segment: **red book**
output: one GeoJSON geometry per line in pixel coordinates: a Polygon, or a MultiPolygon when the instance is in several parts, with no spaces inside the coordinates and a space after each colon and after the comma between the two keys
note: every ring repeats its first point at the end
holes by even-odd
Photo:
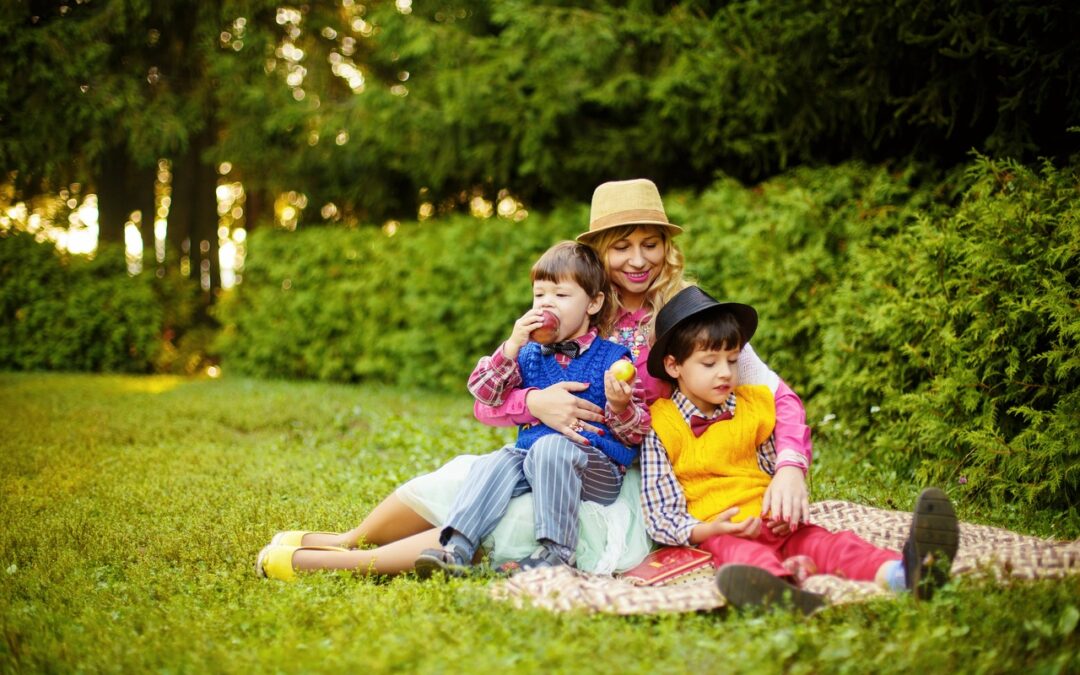
{"type": "Polygon", "coordinates": [[[712,554],[695,547],[668,546],[653,551],[638,565],[624,573],[621,578],[635,585],[648,586],[660,586],[676,578],[689,574],[712,564],[712,554]]]}

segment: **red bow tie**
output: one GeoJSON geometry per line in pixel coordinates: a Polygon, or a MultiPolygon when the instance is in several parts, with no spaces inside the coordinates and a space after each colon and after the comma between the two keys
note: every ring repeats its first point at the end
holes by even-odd
{"type": "Polygon", "coordinates": [[[696,437],[700,437],[713,423],[725,420],[729,420],[733,418],[733,414],[730,410],[726,410],[719,415],[709,418],[698,415],[691,415],[690,422],[690,426],[692,431],[696,437]]]}

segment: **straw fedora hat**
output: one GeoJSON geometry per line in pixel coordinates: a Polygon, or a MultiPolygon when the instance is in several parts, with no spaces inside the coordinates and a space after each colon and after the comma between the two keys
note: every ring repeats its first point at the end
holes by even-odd
{"type": "Polygon", "coordinates": [[[656,315],[656,341],[650,350],[647,362],[647,372],[655,378],[663,379],[667,377],[663,364],[669,343],[676,328],[681,324],[691,318],[706,313],[730,312],[739,326],[744,343],[750,341],[756,331],[758,320],[757,312],[752,306],[734,302],[719,302],[697,286],[689,286],[672,297],[656,315]]]}
{"type": "Polygon", "coordinates": [[[652,181],[645,179],[605,182],[596,188],[592,198],[589,230],[579,235],[576,240],[585,242],[599,232],[615,227],[630,225],[653,225],[666,228],[672,236],[682,231],[681,227],[669,222],[657,187],[652,181]]]}

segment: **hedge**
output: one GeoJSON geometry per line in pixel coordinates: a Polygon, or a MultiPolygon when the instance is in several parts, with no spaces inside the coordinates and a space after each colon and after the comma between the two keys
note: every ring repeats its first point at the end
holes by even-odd
{"type": "Polygon", "coordinates": [[[815,378],[821,390],[814,407],[835,413],[837,430],[872,446],[874,454],[889,464],[913,467],[919,480],[965,482],[972,490],[1001,498],[1012,496],[1026,502],[1073,504],[1080,481],[1080,260],[1080,205],[1077,174],[1046,165],[1037,170],[980,157],[960,178],[965,187],[958,206],[943,213],[906,213],[904,227],[888,237],[863,240],[857,245],[842,283],[838,287],[832,312],[822,314],[822,348],[815,378]]]}
{"type": "MultiPolygon", "coordinates": [[[[965,483],[970,493],[1047,504],[1071,504],[1079,485],[1080,393],[1080,228],[1076,169],[1034,168],[977,157],[963,170],[941,176],[916,167],[867,166],[855,163],[823,168],[802,168],[749,189],[722,176],[705,193],[667,195],[670,217],[687,228],[681,242],[693,276],[716,296],[754,303],[763,318],[754,345],[767,362],[803,396],[818,442],[914,480],[965,483]]],[[[461,389],[476,359],[494,349],[529,302],[527,268],[549,243],[577,234],[588,220],[584,204],[521,221],[461,217],[401,225],[391,237],[385,230],[314,228],[299,232],[255,231],[244,283],[218,308],[225,330],[221,347],[229,370],[258,375],[461,389]]]]}
{"type": "Polygon", "coordinates": [[[436,222],[402,223],[391,235],[380,229],[313,228],[292,233],[262,229],[251,234],[243,284],[219,304],[218,313],[225,328],[219,346],[230,370],[265,377],[289,377],[344,381],[363,381],[460,390],[478,357],[493,350],[508,333],[514,320],[531,305],[528,269],[549,243],[575,235],[585,215],[580,206],[542,216],[533,215],[520,223],[499,218],[479,220],[463,215],[436,222]]]}
{"type": "Polygon", "coordinates": [[[206,339],[191,341],[197,301],[199,292],[194,282],[171,274],[159,279],[153,274],[127,275],[123,247],[103,244],[92,258],[60,254],[51,242],[38,243],[32,235],[16,231],[0,232],[0,369],[117,372],[190,372],[202,362],[206,339]]]}

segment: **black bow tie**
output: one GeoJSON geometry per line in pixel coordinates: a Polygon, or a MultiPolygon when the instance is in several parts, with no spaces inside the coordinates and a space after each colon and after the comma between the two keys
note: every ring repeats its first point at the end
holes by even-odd
{"type": "Polygon", "coordinates": [[[580,352],[580,344],[572,339],[567,341],[557,342],[550,345],[541,345],[540,349],[542,355],[547,356],[557,352],[562,354],[572,359],[576,358],[580,352]]]}

